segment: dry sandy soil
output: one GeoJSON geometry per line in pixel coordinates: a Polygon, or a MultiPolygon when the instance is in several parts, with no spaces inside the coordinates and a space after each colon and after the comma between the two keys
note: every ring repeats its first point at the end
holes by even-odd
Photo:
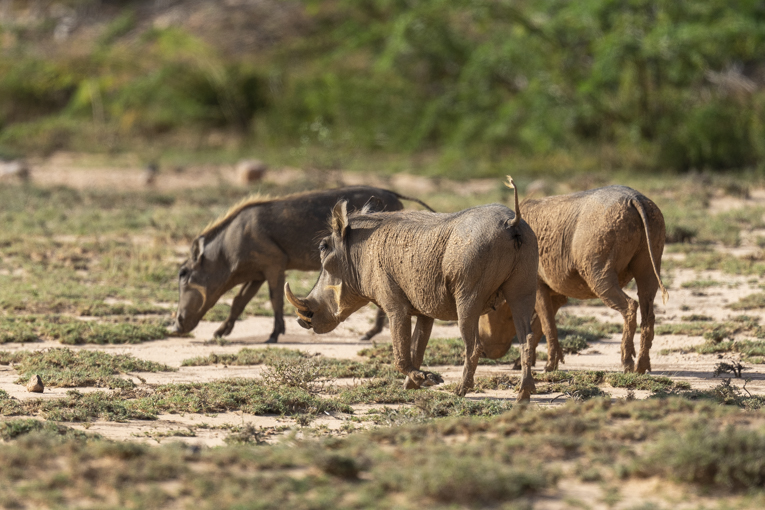
{"type": "MultiPolygon", "coordinates": [[[[193,338],[174,338],[134,345],[81,346],[77,349],[96,349],[112,353],[129,353],[138,358],[165,363],[180,368],[177,372],[141,374],[145,383],[134,377],[135,383],[150,385],[162,383],[201,382],[224,378],[258,376],[261,366],[241,367],[219,365],[203,367],[180,367],[184,359],[216,353],[234,353],[245,347],[260,348],[273,327],[270,317],[253,317],[237,323],[227,346],[208,342],[218,324],[203,321],[193,333],[193,338]]],[[[704,314],[718,321],[740,314],[724,306],[761,289],[750,277],[725,275],[715,271],[676,270],[663,272],[671,297],[666,306],[656,303],[656,323],[680,322],[689,314],[704,314]],[[696,279],[717,280],[726,284],[701,290],[681,288],[682,283],[696,279]]],[[[251,416],[240,412],[215,415],[162,415],[159,420],[121,423],[100,421],[85,425],[74,425],[103,435],[107,438],[159,442],[169,432],[205,424],[214,426],[251,424],[266,427],[298,427],[292,418],[251,416]]],[[[287,317],[287,334],[281,338],[278,345],[336,358],[361,359],[356,353],[370,343],[358,341],[361,334],[369,328],[374,314],[372,308],[364,308],[330,334],[320,335],[301,329],[292,317],[287,317]]],[[[652,353],[652,373],[691,383],[692,388],[703,389],[718,385],[720,380],[713,377],[714,366],[724,358],[738,359],[738,355],[658,354],[663,349],[703,344],[703,338],[677,335],[655,337],[652,353]]],[[[36,166],[33,175],[36,182],[46,185],[63,184],[75,187],[98,186],[118,186],[137,189],[141,187],[141,168],[128,164],[126,168],[80,167],[63,155],[36,166]]],[[[615,334],[576,355],[567,355],[563,370],[593,369],[611,371],[620,371],[620,334],[615,334]]],[[[157,184],[159,189],[190,186],[214,185],[222,180],[230,182],[235,180],[233,168],[187,169],[182,173],[161,174],[157,184]]],[[[570,305],[560,313],[595,317],[602,322],[622,323],[618,313],[603,306],[570,305]]],[[[9,366],[0,366],[0,388],[20,399],[38,397],[15,383],[17,373],[9,366]]],[[[386,181],[388,185],[402,192],[414,194],[434,185],[426,179],[402,175],[386,181]]],[[[212,446],[222,444],[227,432],[224,428],[195,428],[195,437],[183,437],[184,441],[212,446]]],[[[751,379],[745,387],[752,393],[765,394],[765,365],[747,365],[745,376],[751,379]]],[[[559,394],[532,395],[532,405],[545,406],[562,404],[566,397],[559,394]]],[[[513,401],[516,395],[513,390],[468,394],[471,399],[493,398],[513,401]]],[[[460,336],[456,324],[437,323],[432,338],[460,336]]],[[[300,170],[285,169],[265,177],[280,183],[302,176],[300,170]]],[[[435,367],[447,382],[458,381],[462,367],[435,367]]],[[[483,190],[495,183],[477,181],[457,186],[462,193],[483,190]]],[[[313,422],[312,426],[324,425],[333,430],[343,425],[343,419],[327,416],[313,422]]],[[[745,201],[730,199],[713,201],[713,208],[724,210],[741,206],[745,201]]],[[[478,366],[477,376],[498,372],[511,371],[509,367],[478,366]]],[[[44,399],[64,396],[67,389],[53,388],[45,390],[44,399]]],[[[616,388],[604,388],[615,398],[623,398],[627,391],[616,388]]],[[[378,343],[391,342],[388,329],[373,340],[378,343]]],[[[29,349],[30,345],[5,344],[4,350],[29,349]]],[[[33,344],[35,349],[61,347],[58,343],[33,344]]],[[[348,183],[364,180],[364,176],[350,175],[342,179],[348,183]]],[[[765,311],[748,311],[748,315],[765,319],[765,311]]],[[[765,200],[765,193],[756,191],[751,201],[765,200]]],[[[356,406],[357,414],[363,414],[370,406],[356,406]]],[[[636,397],[645,398],[649,392],[635,391],[636,397]]],[[[681,256],[669,254],[664,259],[681,256]]],[[[542,362],[535,369],[543,369],[542,362]]],[[[340,381],[350,385],[354,381],[340,381]]]]}

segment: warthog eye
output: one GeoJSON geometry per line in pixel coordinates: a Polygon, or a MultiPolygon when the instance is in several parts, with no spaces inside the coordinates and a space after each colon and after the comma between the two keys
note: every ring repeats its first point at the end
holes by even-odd
{"type": "Polygon", "coordinates": [[[181,268],[181,270],[179,272],[179,279],[183,279],[187,277],[189,274],[189,270],[186,268],[181,268]]]}
{"type": "Polygon", "coordinates": [[[328,244],[326,241],[322,241],[319,246],[319,250],[323,253],[324,252],[328,249],[328,244]]]}

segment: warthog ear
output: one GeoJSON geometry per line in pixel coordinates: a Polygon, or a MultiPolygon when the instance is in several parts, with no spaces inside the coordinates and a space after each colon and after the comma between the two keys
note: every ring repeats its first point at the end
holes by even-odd
{"type": "Polygon", "coordinates": [[[198,262],[204,254],[205,240],[203,236],[200,236],[192,242],[191,249],[191,258],[194,263],[198,262]]]}
{"type": "Polygon", "coordinates": [[[385,205],[383,201],[379,197],[371,196],[368,200],[363,207],[361,211],[362,214],[366,214],[370,213],[381,212],[385,210],[385,205]]]}
{"type": "Polygon", "coordinates": [[[331,221],[332,231],[343,239],[344,239],[349,228],[349,224],[347,210],[347,201],[343,200],[337,203],[333,208],[331,221]]]}

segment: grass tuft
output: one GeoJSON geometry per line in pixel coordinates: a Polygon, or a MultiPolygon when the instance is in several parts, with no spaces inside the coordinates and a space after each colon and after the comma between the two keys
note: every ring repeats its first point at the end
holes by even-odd
{"type": "Polygon", "coordinates": [[[39,375],[46,387],[81,387],[85,386],[128,389],[135,386],[131,380],[116,376],[130,372],[145,372],[176,371],[172,367],[154,362],[140,360],[130,355],[124,354],[111,355],[103,352],[86,350],[74,351],[68,348],[59,348],[40,351],[18,351],[14,352],[0,351],[0,365],[12,364],[21,375],[16,384],[25,384],[32,375],[39,375]]]}

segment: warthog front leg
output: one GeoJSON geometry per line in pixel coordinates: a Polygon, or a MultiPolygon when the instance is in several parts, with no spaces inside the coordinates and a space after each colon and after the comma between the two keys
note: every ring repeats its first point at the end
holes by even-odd
{"type": "Polygon", "coordinates": [[[285,326],[283,316],[285,273],[283,269],[279,271],[272,273],[267,276],[269,287],[270,300],[274,314],[274,328],[270,336],[265,343],[277,343],[279,335],[285,333],[285,326]]]}
{"type": "Polygon", "coordinates": [[[222,324],[214,334],[215,337],[221,337],[229,335],[233,329],[236,321],[242,313],[246,306],[257,293],[263,283],[263,279],[259,281],[253,281],[243,284],[238,293],[233,300],[228,318],[222,324]]]}
{"type": "MultiPolygon", "coordinates": [[[[443,382],[442,378],[436,374],[422,371],[413,364],[412,355],[412,343],[411,316],[403,314],[398,314],[394,315],[389,315],[394,359],[394,363],[398,371],[405,375],[415,388],[432,386],[443,382]]],[[[419,331],[424,328],[418,328],[419,331]]],[[[420,332],[417,336],[421,336],[420,332]]]]}
{"type": "Polygon", "coordinates": [[[459,396],[463,397],[474,387],[474,376],[481,353],[480,345],[478,341],[478,319],[480,312],[476,313],[467,313],[464,317],[460,317],[459,324],[461,334],[465,344],[465,363],[463,367],[462,381],[459,383],[455,393],[459,396]]]}
{"type": "MultiPolygon", "coordinates": [[[[413,366],[417,369],[420,369],[424,357],[424,353],[430,337],[434,321],[431,317],[418,316],[416,321],[411,348],[411,354],[413,366]]],[[[404,389],[418,389],[419,387],[407,376],[404,383],[404,389]]],[[[440,377],[435,374],[430,374],[439,379],[438,383],[444,382],[440,377]]]]}

